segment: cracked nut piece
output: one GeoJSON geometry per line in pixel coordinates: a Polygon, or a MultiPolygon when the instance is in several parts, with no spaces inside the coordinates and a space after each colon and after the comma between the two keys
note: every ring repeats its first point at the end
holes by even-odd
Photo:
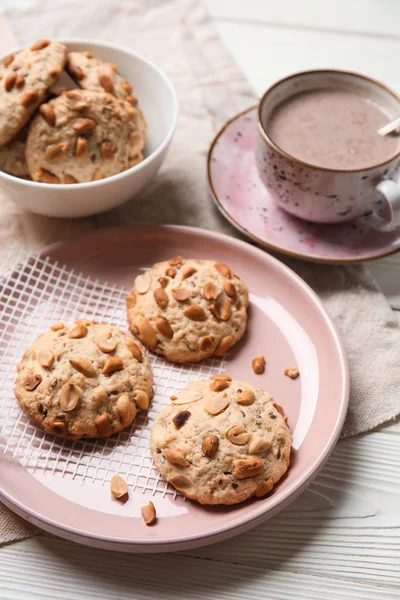
{"type": "Polygon", "coordinates": [[[42,380],[42,376],[40,374],[34,373],[30,373],[26,378],[24,382],[24,386],[27,391],[33,391],[38,387],[42,380]]]}
{"type": "Polygon", "coordinates": [[[117,345],[117,341],[113,337],[111,331],[102,331],[96,338],[97,345],[100,350],[105,353],[111,353],[116,349],[117,345]]]}
{"type": "Polygon", "coordinates": [[[146,525],[150,526],[154,524],[156,521],[156,510],[154,505],[151,501],[146,505],[141,507],[141,511],[142,513],[143,519],[146,525]]]}
{"type": "Polygon", "coordinates": [[[205,312],[201,306],[192,304],[186,307],[183,312],[184,315],[191,320],[196,321],[205,321],[207,317],[205,312]]]}
{"type": "Polygon", "coordinates": [[[261,474],[263,470],[263,465],[262,461],[258,458],[251,458],[247,459],[237,459],[233,461],[233,472],[234,476],[238,479],[243,479],[248,478],[255,477],[261,474]]]}
{"type": "Polygon", "coordinates": [[[108,437],[112,434],[112,430],[110,417],[108,413],[104,413],[98,416],[94,419],[94,423],[98,431],[99,437],[108,437]]]}
{"type": "Polygon", "coordinates": [[[251,435],[242,424],[232,426],[226,433],[226,438],[232,443],[236,445],[245,445],[250,440],[251,435]]]}
{"type": "Polygon", "coordinates": [[[223,263],[215,263],[215,267],[223,277],[230,278],[232,275],[231,269],[225,264],[223,263]]]}
{"type": "Polygon", "coordinates": [[[270,449],[272,445],[270,440],[263,437],[257,435],[253,435],[249,444],[248,449],[248,454],[258,454],[266,452],[270,449]]]}
{"type": "Polygon", "coordinates": [[[151,275],[149,271],[146,271],[146,272],[136,277],[134,286],[136,291],[141,294],[145,294],[149,289],[151,282],[151,275]]]}
{"type": "Polygon", "coordinates": [[[186,467],[188,467],[190,463],[186,460],[184,454],[181,450],[173,448],[169,449],[165,451],[165,456],[166,460],[175,466],[186,467]]]}
{"type": "Polygon", "coordinates": [[[122,394],[118,399],[114,409],[120,421],[124,427],[128,427],[132,423],[136,416],[137,412],[136,404],[130,400],[129,394],[122,394]]]}
{"type": "Polygon", "coordinates": [[[126,345],[128,349],[136,360],[141,363],[143,362],[143,356],[141,351],[137,343],[130,339],[126,339],[126,345]]]}
{"type": "Polygon", "coordinates": [[[72,339],[78,339],[82,338],[86,336],[88,332],[88,329],[86,325],[82,323],[76,323],[75,327],[69,332],[68,337],[72,339]]]}
{"type": "Polygon", "coordinates": [[[265,369],[266,362],[264,356],[260,355],[262,356],[257,357],[252,360],[252,368],[255,374],[260,374],[264,373],[265,369]]]}
{"type": "Polygon", "coordinates": [[[120,370],[124,368],[123,360],[119,357],[113,357],[109,356],[106,360],[102,369],[102,373],[108,375],[120,370]]]}
{"type": "Polygon", "coordinates": [[[292,379],[296,379],[300,375],[299,370],[297,367],[286,367],[284,370],[284,374],[288,377],[292,379]]]}
{"type": "Polygon", "coordinates": [[[114,475],[111,479],[110,486],[110,490],[112,494],[116,499],[120,499],[126,497],[128,494],[128,487],[125,481],[122,477],[118,475],[114,475]]]}

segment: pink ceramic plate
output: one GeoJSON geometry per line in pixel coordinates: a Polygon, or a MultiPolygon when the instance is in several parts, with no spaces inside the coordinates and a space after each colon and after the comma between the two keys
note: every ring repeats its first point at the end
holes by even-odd
{"type": "Polygon", "coordinates": [[[243,242],[218,234],[191,228],[170,226],[113,229],[93,233],[81,239],[45,249],[51,262],[34,259],[22,261],[1,282],[1,304],[5,316],[0,323],[0,367],[3,371],[3,386],[0,397],[0,498],[14,511],[46,530],[69,539],[93,546],[132,552],[150,552],[182,550],[225,539],[258,525],[291,503],[314,477],[327,459],[339,436],[347,409],[349,389],[348,370],[343,347],[335,328],[318,298],[297,275],[266,253],[243,242]],[[175,255],[216,259],[228,263],[248,284],[251,297],[248,332],[245,337],[224,361],[216,359],[185,367],[169,364],[157,357],[151,357],[155,380],[155,397],[147,418],[141,417],[132,429],[107,440],[67,442],[42,433],[29,424],[22,415],[12,393],[15,366],[26,344],[51,323],[84,315],[112,321],[126,327],[123,289],[129,289],[135,276],[145,267],[175,255]],[[222,371],[267,389],[285,409],[294,438],[292,463],[287,475],[268,497],[232,507],[203,507],[176,494],[155,472],[147,448],[151,424],[162,405],[169,402],[169,396],[192,379],[204,378],[222,371]],[[116,471],[122,474],[130,486],[129,500],[123,505],[110,498],[109,480],[116,471]],[[157,508],[158,522],[154,527],[145,527],[140,515],[140,507],[151,499],[157,508]],[[261,354],[266,355],[267,367],[264,375],[256,376],[251,369],[251,359],[261,354]],[[284,367],[298,365],[301,375],[296,381],[283,375],[284,367]]]}
{"type": "Polygon", "coordinates": [[[400,229],[390,233],[378,232],[370,228],[360,219],[339,225],[321,225],[297,219],[276,206],[270,194],[263,185],[258,174],[255,158],[255,146],[257,138],[257,107],[252,107],[227,122],[217,135],[210,148],[208,158],[208,175],[212,196],[223,215],[242,232],[260,244],[273,250],[306,260],[318,262],[341,263],[358,262],[374,259],[394,253],[400,249],[400,229]]]}

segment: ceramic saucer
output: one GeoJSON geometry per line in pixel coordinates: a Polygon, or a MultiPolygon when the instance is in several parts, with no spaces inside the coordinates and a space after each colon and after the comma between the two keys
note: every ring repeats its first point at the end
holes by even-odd
{"type": "Polygon", "coordinates": [[[370,260],[385,256],[400,250],[400,230],[389,233],[382,233],[372,229],[361,219],[338,225],[327,225],[312,223],[295,218],[278,207],[260,180],[257,170],[254,151],[257,138],[257,107],[251,107],[227,122],[214,139],[208,154],[208,178],[213,199],[224,216],[240,231],[267,248],[309,261],[322,262],[346,263],[370,260]]]}

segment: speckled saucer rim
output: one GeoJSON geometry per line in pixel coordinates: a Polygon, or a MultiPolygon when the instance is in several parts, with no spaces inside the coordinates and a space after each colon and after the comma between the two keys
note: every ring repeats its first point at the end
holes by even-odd
{"type": "Polygon", "coordinates": [[[261,246],[272,251],[290,256],[297,259],[304,260],[308,262],[331,264],[351,264],[367,262],[395,254],[400,251],[400,230],[399,232],[398,247],[392,248],[386,251],[376,252],[370,255],[359,258],[340,258],[342,259],[312,256],[306,253],[298,253],[290,250],[282,246],[278,246],[265,239],[260,237],[246,229],[242,224],[232,217],[222,204],[214,187],[211,172],[211,162],[214,148],[220,137],[232,123],[242,116],[250,112],[258,110],[258,103],[236,114],[223,125],[216,134],[211,142],[207,156],[207,179],[211,198],[221,214],[237,229],[243,234],[261,246]]]}

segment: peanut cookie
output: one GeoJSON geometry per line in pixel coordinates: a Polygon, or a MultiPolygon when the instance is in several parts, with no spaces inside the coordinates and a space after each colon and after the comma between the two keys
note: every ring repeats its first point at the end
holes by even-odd
{"type": "Polygon", "coordinates": [[[157,263],[148,271],[138,276],[127,300],[127,311],[129,325],[132,331],[148,348],[172,361],[181,363],[196,362],[213,355],[222,356],[241,338],[245,330],[247,321],[248,291],[242,280],[231,272],[227,265],[209,260],[184,259],[179,256],[168,261],[157,263]]]}
{"type": "Polygon", "coordinates": [[[45,101],[48,90],[58,79],[66,63],[67,57],[67,50],[63,44],[46,40],[42,40],[14,55],[8,55],[1,61],[0,68],[0,146],[8,143],[23,127],[34,113],[38,106],[45,101]]]}
{"type": "Polygon", "coordinates": [[[265,496],[281,478],[289,467],[292,438],[282,409],[268,393],[245,382],[234,381],[228,376],[218,375],[210,380],[189,383],[177,396],[171,396],[171,404],[165,407],[157,417],[152,428],[150,448],[156,468],[167,481],[186,496],[203,504],[235,504],[254,496],[259,497],[265,496]]]}
{"type": "Polygon", "coordinates": [[[29,130],[26,152],[28,167],[33,180],[48,183],[77,183],[91,181],[108,177],[125,170],[137,163],[140,159],[145,139],[140,113],[127,102],[120,100],[105,92],[97,92],[85,90],[70,90],[42,105],[38,114],[33,120],[29,130]]]}
{"type": "Polygon", "coordinates": [[[25,157],[26,142],[28,133],[29,126],[27,125],[7,144],[0,147],[0,168],[7,173],[19,177],[26,179],[31,179],[25,157]]]}
{"type": "Polygon", "coordinates": [[[113,325],[93,323],[83,318],[70,325],[58,324],[40,336],[25,352],[17,368],[15,395],[25,413],[33,424],[49,432],[69,439],[107,437],[131,425],[138,411],[147,409],[152,395],[152,373],[148,358],[143,347],[129,333],[125,334],[113,325]]]}
{"type": "Polygon", "coordinates": [[[110,93],[118,98],[126,100],[136,107],[137,99],[132,93],[132,87],[128,81],[121,77],[116,66],[111,63],[102,61],[96,58],[89,52],[72,52],[68,54],[67,70],[71,76],[78,84],[81,88],[96,91],[104,91],[110,93]]]}

